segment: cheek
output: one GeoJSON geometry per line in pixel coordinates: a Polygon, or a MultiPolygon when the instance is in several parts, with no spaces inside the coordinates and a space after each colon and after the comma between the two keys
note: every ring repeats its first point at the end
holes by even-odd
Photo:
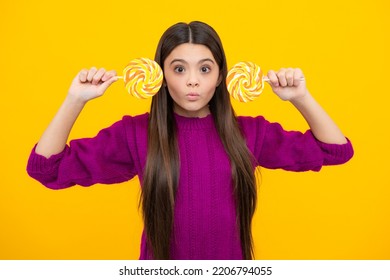
{"type": "Polygon", "coordinates": [[[209,86],[210,88],[214,88],[215,91],[216,89],[220,84],[222,80],[220,80],[222,79],[218,77],[214,77],[211,82],[210,80],[209,82],[209,86]]]}
{"type": "Polygon", "coordinates": [[[175,89],[175,88],[179,88],[182,82],[180,78],[180,77],[172,75],[173,74],[168,73],[164,76],[165,78],[164,80],[168,88],[175,89]]]}
{"type": "Polygon", "coordinates": [[[180,97],[180,91],[181,93],[183,89],[182,88],[176,79],[170,80],[169,77],[166,81],[166,86],[170,96],[174,99],[175,102],[177,102],[180,97]]]}
{"type": "Polygon", "coordinates": [[[168,80],[167,83],[167,87],[170,93],[173,94],[174,94],[180,91],[180,87],[178,83],[176,82],[178,81],[174,81],[174,82],[168,80]]]}

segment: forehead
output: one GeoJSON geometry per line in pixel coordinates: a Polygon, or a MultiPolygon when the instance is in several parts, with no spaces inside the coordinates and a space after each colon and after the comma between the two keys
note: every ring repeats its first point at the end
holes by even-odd
{"type": "Polygon", "coordinates": [[[215,61],[215,60],[209,48],[204,45],[199,44],[185,43],[180,45],[179,45],[173,49],[166,59],[165,63],[166,62],[170,63],[170,61],[177,59],[185,60],[187,63],[195,62],[195,63],[199,61],[207,58],[212,60],[215,61]]]}

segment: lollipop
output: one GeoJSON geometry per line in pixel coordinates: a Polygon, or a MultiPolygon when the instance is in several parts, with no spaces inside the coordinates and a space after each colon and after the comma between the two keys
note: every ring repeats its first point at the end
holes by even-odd
{"type": "MultiPolygon", "coordinates": [[[[264,77],[260,67],[254,63],[250,62],[239,62],[232,67],[229,71],[226,79],[228,91],[233,98],[241,102],[245,102],[252,101],[259,96],[262,92],[264,88],[264,82],[269,82],[269,77],[264,77]]],[[[304,81],[304,78],[300,79],[304,81]]]]}
{"type": "Polygon", "coordinates": [[[143,99],[154,96],[159,90],[162,84],[163,78],[163,73],[161,68],[158,63],[150,59],[146,58],[138,58],[133,60],[123,69],[123,77],[125,85],[127,92],[138,98],[143,99]]]}
{"type": "Polygon", "coordinates": [[[229,70],[226,81],[228,90],[232,97],[241,102],[245,102],[252,101],[262,93],[264,86],[262,71],[260,67],[254,63],[250,62],[240,62],[236,64],[229,70]]]}

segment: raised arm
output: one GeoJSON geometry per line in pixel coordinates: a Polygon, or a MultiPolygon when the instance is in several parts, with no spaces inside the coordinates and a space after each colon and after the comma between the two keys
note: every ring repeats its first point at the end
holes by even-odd
{"type": "Polygon", "coordinates": [[[95,98],[102,96],[109,86],[118,79],[115,71],[107,71],[102,68],[98,70],[94,67],[88,70],[86,69],[81,70],[73,80],[68,93],[64,101],[59,110],[41,137],[36,147],[35,152],[48,158],[53,155],[60,153],[64,149],[71,130],[76,120],[87,102],[95,98]]]}
{"type": "Polygon", "coordinates": [[[275,94],[279,96],[282,100],[289,101],[296,107],[305,119],[310,127],[311,130],[314,135],[319,141],[330,144],[343,144],[347,143],[347,140],[341,131],[335,123],[320,105],[316,101],[309,92],[306,87],[306,83],[303,78],[303,72],[299,69],[287,68],[283,68],[276,72],[272,70],[268,72],[269,82],[275,94]]]}

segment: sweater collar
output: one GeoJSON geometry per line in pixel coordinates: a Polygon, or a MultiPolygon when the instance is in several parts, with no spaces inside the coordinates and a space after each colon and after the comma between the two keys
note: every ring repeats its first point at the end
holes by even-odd
{"type": "Polygon", "coordinates": [[[178,129],[184,129],[188,130],[201,129],[210,128],[214,127],[214,122],[212,114],[210,114],[205,117],[200,118],[198,117],[187,117],[179,115],[175,113],[174,114],[175,118],[178,129]]]}

